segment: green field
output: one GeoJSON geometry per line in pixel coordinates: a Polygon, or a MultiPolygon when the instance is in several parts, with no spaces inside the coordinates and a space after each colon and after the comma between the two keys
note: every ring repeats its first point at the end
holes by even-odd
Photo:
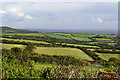
{"type": "Polygon", "coordinates": [[[30,40],[20,39],[16,39],[4,38],[0,38],[0,40],[4,40],[15,41],[24,42],[37,43],[50,44],[50,43],[42,41],[30,40]]]}
{"type": "Polygon", "coordinates": [[[114,43],[107,43],[105,44],[114,45],[118,43],[116,43],[112,42],[114,43]]]}
{"type": "Polygon", "coordinates": [[[91,41],[91,39],[83,37],[71,37],[72,39],[80,41],[91,41]]]}
{"type": "Polygon", "coordinates": [[[92,38],[98,41],[113,41],[111,39],[103,38],[92,38]]]}
{"type": "MultiPolygon", "coordinates": [[[[35,51],[36,53],[50,55],[59,55],[66,56],[70,56],[80,59],[92,60],[94,60],[90,57],[85,53],[81,50],[74,48],[62,48],[48,47],[37,47],[35,51]]],[[[23,47],[24,49],[25,45],[13,44],[2,44],[2,47],[5,49],[10,49],[14,47],[23,47]]]]}
{"type": "Polygon", "coordinates": [[[62,45],[66,45],[71,46],[80,47],[93,48],[101,48],[97,46],[84,45],[74,44],[72,44],[62,43],[62,45]]]}
{"type": "Polygon", "coordinates": [[[55,34],[60,35],[69,36],[73,36],[69,33],[52,33],[55,34]]]}
{"type": "Polygon", "coordinates": [[[2,44],[2,49],[10,49],[14,47],[23,47],[24,49],[25,45],[15,44],[7,44],[1,43],[3,44],[0,43],[1,46],[2,44]]]}
{"type": "Polygon", "coordinates": [[[46,36],[42,33],[4,33],[1,35],[6,36],[46,36]]]}
{"type": "Polygon", "coordinates": [[[99,55],[99,57],[100,57],[105,60],[107,60],[112,57],[114,57],[118,58],[119,54],[114,54],[102,53],[95,53],[99,55]]]}
{"type": "Polygon", "coordinates": [[[89,44],[96,44],[103,43],[105,42],[89,42],[89,44]]]}
{"type": "Polygon", "coordinates": [[[87,44],[96,44],[105,43],[109,45],[115,45],[117,43],[113,42],[90,42],[87,44]]]}
{"type": "Polygon", "coordinates": [[[89,37],[93,37],[97,35],[95,34],[91,34],[83,33],[85,34],[77,33],[70,33],[74,36],[79,37],[84,37],[88,38],[89,37]]]}
{"type": "Polygon", "coordinates": [[[29,34],[26,33],[24,34],[18,34],[16,35],[27,36],[46,36],[44,34],[40,33],[27,33],[29,34]]]}
{"type": "Polygon", "coordinates": [[[66,56],[70,56],[81,59],[94,60],[85,53],[81,50],[73,48],[61,48],[47,47],[36,47],[38,48],[34,51],[37,53],[41,54],[54,55],[59,55],[66,56]]]}
{"type": "Polygon", "coordinates": [[[98,34],[101,36],[110,38],[118,36],[117,35],[105,34],[98,34]]]}
{"type": "Polygon", "coordinates": [[[45,35],[52,38],[61,39],[70,39],[72,38],[62,35],[57,34],[53,33],[55,34],[51,33],[46,33],[45,35]]]}

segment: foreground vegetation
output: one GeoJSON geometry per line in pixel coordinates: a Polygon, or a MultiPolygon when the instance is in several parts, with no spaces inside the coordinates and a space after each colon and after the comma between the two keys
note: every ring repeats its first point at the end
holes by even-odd
{"type": "Polygon", "coordinates": [[[33,44],[29,44],[24,48],[22,48],[14,47],[9,50],[5,49],[2,49],[3,53],[2,65],[3,67],[2,72],[2,76],[4,79],[9,78],[32,78],[49,79],[67,78],[69,79],[74,78],[98,78],[98,77],[102,78],[104,77],[103,75],[101,76],[97,73],[99,73],[99,69],[103,69],[107,71],[112,71],[116,72],[118,63],[118,59],[114,58],[109,59],[109,61],[105,61],[103,65],[103,63],[98,64],[94,64],[94,68],[93,69],[93,64],[88,62],[88,61],[68,56],[53,55],[39,54],[34,52],[34,51],[36,48],[33,44]],[[19,69],[18,67],[19,65],[19,69]],[[112,67],[113,66],[115,67],[112,67]],[[92,72],[94,73],[91,73],[92,72]]]}

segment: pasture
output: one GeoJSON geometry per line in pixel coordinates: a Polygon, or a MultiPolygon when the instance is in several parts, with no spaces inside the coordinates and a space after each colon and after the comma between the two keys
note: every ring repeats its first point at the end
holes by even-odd
{"type": "Polygon", "coordinates": [[[118,58],[119,54],[114,54],[102,53],[98,53],[96,52],[97,55],[100,55],[98,56],[105,60],[107,60],[112,57],[114,57],[118,58]]]}
{"type": "Polygon", "coordinates": [[[42,41],[30,40],[20,39],[16,39],[4,38],[0,38],[0,39],[4,40],[15,41],[24,42],[37,43],[50,44],[50,43],[42,41]]]}
{"type": "Polygon", "coordinates": [[[14,47],[19,47],[22,48],[20,47],[25,48],[25,45],[15,44],[7,44],[1,43],[3,44],[0,43],[1,46],[2,44],[2,49],[10,49],[14,47]]]}
{"type": "Polygon", "coordinates": [[[95,46],[86,45],[74,44],[70,44],[64,43],[61,45],[65,45],[72,46],[79,47],[92,48],[99,48],[101,47],[95,46]]]}
{"type": "Polygon", "coordinates": [[[91,41],[91,39],[83,37],[71,37],[72,39],[80,41],[91,41]]]}
{"type": "Polygon", "coordinates": [[[6,36],[46,36],[42,33],[4,33],[1,35],[6,36]]]}
{"type": "Polygon", "coordinates": [[[72,38],[62,35],[50,33],[46,33],[45,35],[52,38],[61,39],[70,39],[72,38]]]}
{"type": "Polygon", "coordinates": [[[70,56],[80,59],[93,60],[93,59],[84,52],[81,50],[74,48],[60,48],[56,47],[58,48],[52,47],[37,47],[37,49],[35,51],[36,53],[50,55],[57,55],[66,56],[70,56]]]}
{"type": "Polygon", "coordinates": [[[105,43],[109,45],[115,45],[117,43],[113,42],[90,42],[87,44],[98,44],[105,43]]]}
{"type": "Polygon", "coordinates": [[[92,37],[96,36],[96,34],[92,34],[84,33],[85,34],[77,33],[71,33],[73,36],[78,37],[84,37],[89,38],[87,37],[92,37]]]}
{"type": "Polygon", "coordinates": [[[117,37],[117,35],[107,34],[98,34],[101,36],[109,38],[116,37],[117,37]]]}
{"type": "MultiPolygon", "coordinates": [[[[50,55],[56,55],[60,56],[58,55],[65,56],[70,56],[80,59],[93,60],[93,59],[84,52],[81,50],[74,48],[67,48],[53,47],[37,47],[35,51],[36,53],[50,55]]],[[[2,44],[2,47],[5,49],[10,49],[14,47],[23,47],[24,49],[25,45],[13,44],[2,44]]]]}
{"type": "Polygon", "coordinates": [[[103,38],[92,38],[98,41],[113,41],[111,39],[103,38]]]}

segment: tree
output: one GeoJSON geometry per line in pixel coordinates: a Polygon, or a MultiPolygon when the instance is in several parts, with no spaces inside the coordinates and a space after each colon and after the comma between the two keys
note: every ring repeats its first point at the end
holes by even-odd
{"type": "Polygon", "coordinates": [[[35,52],[33,51],[37,48],[36,47],[33,43],[28,43],[25,49],[24,50],[24,55],[26,56],[27,54],[27,56],[33,53],[35,52]]]}
{"type": "Polygon", "coordinates": [[[119,60],[115,57],[111,57],[111,59],[110,57],[108,61],[112,62],[117,61],[119,60]]]}
{"type": "Polygon", "coordinates": [[[15,54],[17,58],[22,60],[22,58],[23,50],[21,48],[17,47],[13,47],[12,49],[11,47],[11,51],[15,54]]]}

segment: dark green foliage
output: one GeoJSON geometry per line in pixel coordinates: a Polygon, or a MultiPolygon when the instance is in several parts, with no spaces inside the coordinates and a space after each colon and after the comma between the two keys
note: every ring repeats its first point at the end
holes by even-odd
{"type": "Polygon", "coordinates": [[[112,58],[109,58],[108,63],[109,66],[113,66],[117,67],[120,66],[120,60],[114,57],[110,57],[112,58]]]}
{"type": "Polygon", "coordinates": [[[43,77],[45,79],[49,79],[49,78],[51,75],[51,68],[48,67],[48,68],[42,71],[41,73],[42,73],[41,77],[43,77]]]}
{"type": "MultiPolygon", "coordinates": [[[[23,50],[22,49],[17,47],[13,47],[12,49],[11,47],[11,52],[14,56],[15,54],[17,59],[22,59],[23,55],[23,50]]],[[[12,56],[12,55],[11,54],[11,56],[12,56]]]]}
{"type": "Polygon", "coordinates": [[[81,66],[85,66],[89,65],[89,63],[83,60],[77,59],[73,57],[67,56],[57,56],[53,55],[55,56],[43,55],[37,55],[36,57],[32,57],[30,58],[36,62],[43,63],[55,64],[69,66],[67,65],[81,66]]]}
{"type": "Polygon", "coordinates": [[[118,59],[114,57],[111,57],[111,59],[110,57],[108,61],[112,62],[111,61],[115,62],[113,61],[118,61],[118,59]]]}
{"type": "Polygon", "coordinates": [[[101,49],[97,49],[94,51],[99,53],[103,53],[116,54],[120,54],[120,51],[116,51],[115,49],[111,50],[113,51],[101,49]]]}
{"type": "Polygon", "coordinates": [[[22,52],[22,49],[17,47],[13,47],[12,49],[11,47],[11,51],[15,53],[19,53],[18,54],[22,52]]]}
{"type": "Polygon", "coordinates": [[[24,51],[20,48],[15,47],[10,50],[3,49],[2,52],[3,53],[2,58],[2,68],[3,66],[2,71],[2,77],[5,78],[40,78],[40,74],[38,70],[37,72],[34,68],[34,61],[32,61],[28,58],[30,57],[26,57],[21,54],[25,52],[26,51],[22,52],[24,51]],[[24,58],[21,58],[22,57],[24,58]]]}
{"type": "Polygon", "coordinates": [[[86,49],[87,48],[79,48],[82,50],[88,55],[90,56],[95,60],[103,60],[99,57],[100,56],[91,51],[86,49]]]}
{"type": "Polygon", "coordinates": [[[33,53],[36,48],[37,47],[33,44],[32,43],[28,43],[26,49],[25,47],[25,51],[30,52],[28,53],[33,53]]]}
{"type": "MultiPolygon", "coordinates": [[[[34,67],[36,61],[40,63],[42,62],[43,63],[48,63],[62,65],[63,67],[63,65],[67,66],[71,65],[76,66],[75,70],[77,70],[78,67],[83,66],[87,66],[88,64],[87,62],[77,59],[73,58],[75,57],[61,56],[55,56],[57,55],[51,56],[45,55],[41,55],[35,54],[37,53],[31,53],[31,59],[28,57],[26,57],[24,56],[22,59],[18,59],[21,57],[15,54],[17,54],[21,52],[22,52],[22,49],[15,47],[10,50],[3,49],[3,51],[2,49],[3,53],[2,57],[3,57],[2,63],[3,67],[2,72],[3,72],[2,76],[4,79],[9,78],[37,78],[46,79],[50,79],[54,78],[53,74],[54,75],[57,73],[53,71],[57,68],[52,68],[54,69],[50,68],[44,69],[43,71],[35,70],[34,67]],[[32,55],[34,54],[34,58],[32,55]],[[26,58],[24,60],[24,57],[26,58]],[[18,50],[18,53],[17,52],[18,50]]],[[[69,68],[65,67],[67,68],[62,70],[65,70],[67,73],[67,70],[70,68],[68,67],[69,68]]],[[[59,74],[59,71],[58,72],[59,74]]]]}
{"type": "Polygon", "coordinates": [[[116,49],[118,48],[112,45],[110,45],[106,43],[99,43],[97,44],[92,44],[90,45],[101,47],[103,49],[112,49],[116,48],[116,49]]]}

